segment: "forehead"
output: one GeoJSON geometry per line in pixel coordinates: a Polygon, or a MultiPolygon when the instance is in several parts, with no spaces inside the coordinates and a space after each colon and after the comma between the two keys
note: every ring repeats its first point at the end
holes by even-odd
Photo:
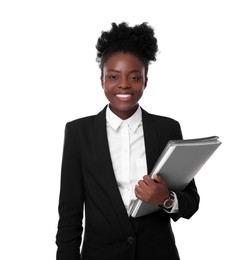
{"type": "Polygon", "coordinates": [[[127,52],[118,52],[114,53],[108,58],[104,64],[104,70],[115,70],[119,71],[134,70],[143,71],[145,68],[144,63],[135,55],[131,53],[127,52]]]}

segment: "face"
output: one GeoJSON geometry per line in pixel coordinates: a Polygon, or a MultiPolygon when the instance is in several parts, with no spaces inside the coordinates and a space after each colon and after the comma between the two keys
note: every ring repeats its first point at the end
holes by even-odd
{"type": "Polygon", "coordinates": [[[123,119],[129,118],[136,110],[138,106],[138,102],[142,96],[147,83],[147,79],[145,73],[145,67],[142,61],[136,56],[130,53],[117,52],[110,56],[105,63],[103,67],[103,76],[101,80],[104,91],[106,96],[110,103],[110,109],[118,116],[123,119]]]}

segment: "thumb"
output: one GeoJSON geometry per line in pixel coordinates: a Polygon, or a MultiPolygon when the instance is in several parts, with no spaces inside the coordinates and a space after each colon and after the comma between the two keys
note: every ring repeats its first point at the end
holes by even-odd
{"type": "Polygon", "coordinates": [[[155,181],[159,183],[164,183],[165,182],[162,176],[158,174],[156,174],[153,176],[155,181]]]}

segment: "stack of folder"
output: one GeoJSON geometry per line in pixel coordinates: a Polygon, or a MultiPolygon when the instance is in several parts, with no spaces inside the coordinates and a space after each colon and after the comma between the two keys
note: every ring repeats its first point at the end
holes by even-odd
{"type": "MultiPolygon", "coordinates": [[[[191,181],[197,173],[202,167],[221,144],[216,135],[211,137],[201,138],[196,139],[180,140],[173,140],[169,141],[165,148],[158,159],[151,173],[152,179],[155,174],[160,174],[164,178],[168,185],[169,190],[176,191],[182,191],[191,181]]],[[[140,200],[136,200],[131,210],[130,215],[133,217],[139,217],[153,212],[160,209],[157,205],[154,205],[143,202],[140,200]]]]}

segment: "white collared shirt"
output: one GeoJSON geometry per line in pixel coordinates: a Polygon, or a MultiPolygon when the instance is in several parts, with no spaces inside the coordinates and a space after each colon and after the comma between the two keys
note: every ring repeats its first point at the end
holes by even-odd
{"type": "MultiPolygon", "coordinates": [[[[108,140],[110,153],[114,172],[120,193],[122,198],[128,214],[130,211],[135,200],[137,199],[135,195],[135,186],[139,180],[143,179],[143,176],[148,174],[147,169],[143,128],[142,121],[142,112],[139,106],[137,110],[130,118],[123,120],[117,116],[112,112],[108,106],[106,111],[107,133],[108,140]]],[[[174,206],[170,213],[178,212],[178,204],[177,206],[177,210],[174,206]],[[177,211],[173,210],[176,209],[177,211]]]]}

